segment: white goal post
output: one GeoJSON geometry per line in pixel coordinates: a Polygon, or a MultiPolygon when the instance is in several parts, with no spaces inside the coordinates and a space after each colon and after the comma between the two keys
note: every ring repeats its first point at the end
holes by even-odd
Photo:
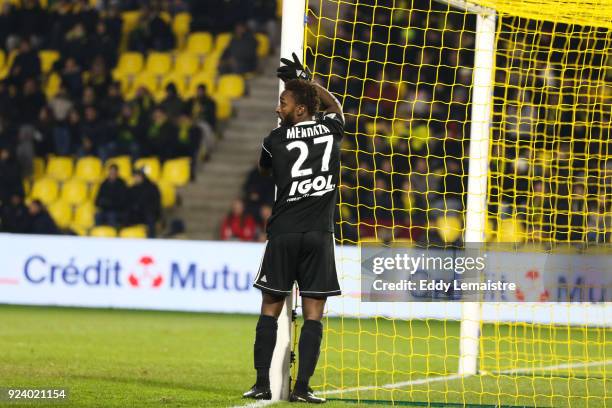
{"type": "MultiPolygon", "coordinates": [[[[291,335],[294,293],[286,297],[285,304],[278,321],[277,339],[270,370],[270,381],[272,396],[272,400],[288,400],[290,389],[290,375],[292,335],[291,335]]],[[[302,58],[304,46],[304,35],[306,0],[283,0],[280,57],[290,59],[293,52],[302,58]]],[[[279,97],[284,88],[283,82],[279,80],[279,97]]]]}

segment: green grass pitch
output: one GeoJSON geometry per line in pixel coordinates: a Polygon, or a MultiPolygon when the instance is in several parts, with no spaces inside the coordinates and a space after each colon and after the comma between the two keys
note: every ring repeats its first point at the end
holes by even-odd
{"type": "MultiPolygon", "coordinates": [[[[248,404],[239,397],[253,383],[252,348],[256,316],[140,311],[0,306],[0,387],[39,388],[69,388],[69,400],[60,403],[26,402],[12,403],[0,402],[0,406],[31,407],[224,407],[248,404]]],[[[376,386],[376,389],[366,389],[327,396],[335,399],[392,401],[400,405],[423,406],[503,405],[507,406],[592,407],[612,406],[611,366],[597,363],[612,358],[612,332],[608,329],[577,329],[497,325],[486,325],[483,329],[485,356],[480,365],[489,371],[534,368],[529,374],[484,375],[440,381],[439,377],[456,373],[459,323],[436,321],[392,321],[380,318],[364,320],[332,319],[328,321],[318,370],[312,382],[316,390],[376,386]],[[383,388],[386,383],[409,382],[392,390],[383,388]],[[562,365],[554,370],[538,370],[542,366],[562,365]],[[580,367],[583,362],[595,362],[592,366],[580,367]],[[426,382],[421,380],[434,377],[438,380],[426,382]]],[[[355,407],[363,404],[332,400],[326,407],[355,407]]],[[[281,403],[272,406],[280,407],[297,405],[281,403]]]]}

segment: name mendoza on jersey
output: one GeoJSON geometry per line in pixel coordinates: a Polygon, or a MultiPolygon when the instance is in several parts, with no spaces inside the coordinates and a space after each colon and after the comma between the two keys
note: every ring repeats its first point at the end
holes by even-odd
{"type": "Polygon", "coordinates": [[[289,139],[294,139],[311,137],[326,134],[330,134],[331,132],[329,128],[322,124],[317,124],[317,125],[309,127],[302,128],[297,126],[287,129],[286,138],[289,139]]]}

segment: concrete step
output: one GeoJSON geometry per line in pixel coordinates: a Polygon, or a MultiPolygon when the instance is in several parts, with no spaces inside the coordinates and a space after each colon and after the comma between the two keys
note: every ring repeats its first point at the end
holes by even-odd
{"type": "Polygon", "coordinates": [[[271,101],[262,100],[254,98],[244,98],[246,99],[241,99],[234,102],[234,107],[238,110],[244,109],[263,108],[267,107],[270,112],[274,112],[277,104],[275,100],[271,101]]]}
{"type": "Polygon", "coordinates": [[[184,204],[177,209],[177,215],[186,220],[187,236],[193,239],[214,239],[218,237],[220,222],[231,207],[231,202],[242,193],[242,187],[247,175],[257,163],[261,149],[261,142],[277,124],[276,108],[278,95],[278,81],[274,74],[278,63],[278,57],[272,57],[263,61],[261,75],[249,81],[249,95],[232,103],[236,114],[227,124],[224,130],[222,139],[217,143],[209,161],[199,167],[197,182],[189,184],[180,192],[184,204]]]}
{"type": "Polygon", "coordinates": [[[261,99],[260,100],[272,103],[277,101],[279,97],[278,88],[273,87],[269,87],[265,86],[255,88],[251,90],[250,97],[261,99]]]}

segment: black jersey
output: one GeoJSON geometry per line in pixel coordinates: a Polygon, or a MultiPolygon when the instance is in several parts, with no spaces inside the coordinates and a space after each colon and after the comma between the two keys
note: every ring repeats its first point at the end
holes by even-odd
{"type": "Polygon", "coordinates": [[[277,194],[272,213],[267,225],[267,232],[269,236],[281,233],[316,231],[334,231],[334,212],[336,203],[340,164],[340,146],[344,124],[341,116],[334,113],[321,113],[313,120],[299,123],[291,127],[281,126],[273,130],[263,141],[260,162],[260,167],[272,169],[275,184],[277,188],[277,194]]]}

